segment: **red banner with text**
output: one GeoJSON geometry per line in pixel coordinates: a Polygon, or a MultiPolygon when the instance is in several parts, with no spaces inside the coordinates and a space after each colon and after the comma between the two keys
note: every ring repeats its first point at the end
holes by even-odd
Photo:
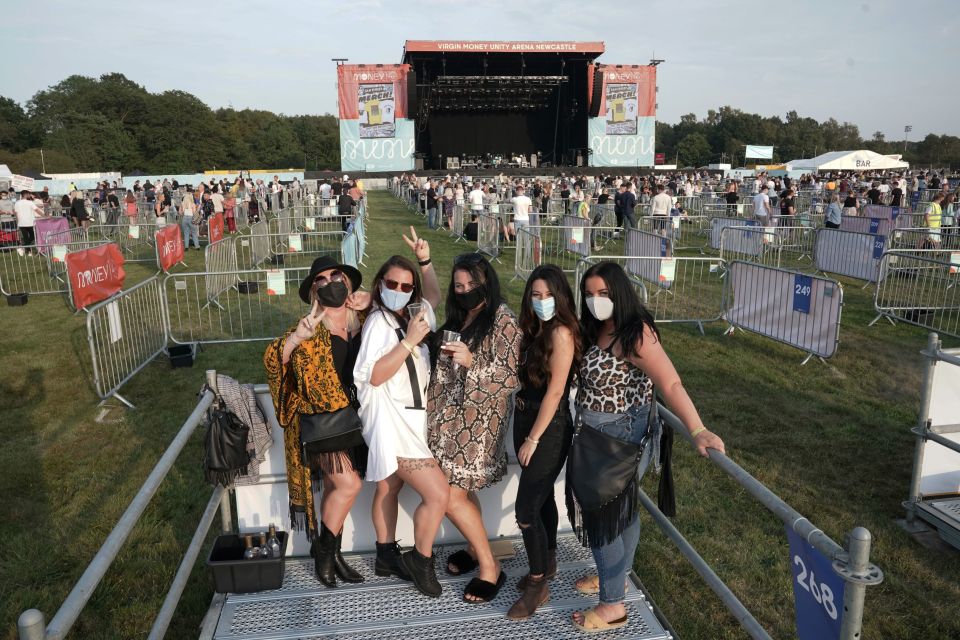
{"type": "Polygon", "coordinates": [[[168,224],[157,231],[155,235],[156,241],[156,247],[159,267],[165,272],[169,271],[172,267],[183,260],[184,256],[184,247],[182,237],[182,233],[179,225],[173,224],[168,224]]]}
{"type": "Polygon", "coordinates": [[[224,218],[221,213],[217,213],[208,220],[209,228],[208,238],[210,245],[223,239],[224,235],[224,218]]]}
{"type": "Polygon", "coordinates": [[[656,108],[656,67],[647,65],[597,65],[603,75],[604,91],[601,92],[599,113],[604,115],[607,111],[607,104],[608,94],[616,88],[629,87],[630,98],[636,98],[636,112],[632,117],[642,117],[655,116],[656,108]]]}
{"type": "Polygon", "coordinates": [[[73,302],[76,309],[82,309],[108,298],[122,289],[125,276],[123,255],[116,243],[110,243],[82,251],[67,253],[66,262],[73,302]]]}
{"type": "Polygon", "coordinates": [[[377,104],[389,105],[392,110],[388,115],[391,122],[403,118],[407,118],[407,81],[410,65],[403,64],[385,65],[381,64],[359,65],[344,65],[337,66],[338,78],[339,116],[341,120],[360,120],[360,110],[365,107],[369,108],[368,102],[373,102],[377,104]]]}

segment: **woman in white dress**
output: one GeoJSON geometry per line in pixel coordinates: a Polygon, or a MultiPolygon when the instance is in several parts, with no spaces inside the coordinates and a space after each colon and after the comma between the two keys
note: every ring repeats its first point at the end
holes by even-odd
{"type": "Polygon", "coordinates": [[[403,237],[417,257],[419,269],[406,257],[392,256],[380,269],[370,287],[374,305],[364,324],[361,345],[354,371],[364,436],[369,448],[366,480],[378,482],[372,506],[372,518],[377,537],[376,575],[394,575],[412,581],[420,592],[431,597],[440,597],[441,588],[436,576],[432,547],[447,507],[450,488],[427,443],[426,392],[430,377],[429,351],[424,340],[436,326],[434,309],[440,300],[440,290],[427,241],[419,238],[411,226],[411,238],[403,237]],[[395,538],[398,513],[398,495],[404,484],[409,484],[423,499],[414,514],[415,547],[401,554],[395,538]],[[410,304],[420,304],[411,312],[410,304]]]}

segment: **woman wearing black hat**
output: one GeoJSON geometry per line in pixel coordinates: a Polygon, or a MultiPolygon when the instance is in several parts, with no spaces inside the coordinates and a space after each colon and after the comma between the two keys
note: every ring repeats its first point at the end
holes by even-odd
{"type": "Polygon", "coordinates": [[[337,577],[346,582],[362,582],[362,576],[345,563],[340,553],[343,524],[361,488],[368,452],[360,428],[320,441],[302,442],[301,425],[321,422],[317,417],[330,418],[332,414],[346,415],[357,408],[353,371],[359,349],[362,318],[370,304],[370,294],[357,291],[363,278],[357,269],[324,256],[315,260],[299,291],[301,299],[313,308],[297,325],[271,343],[263,358],[279,424],[283,427],[288,483],[291,525],[294,530],[305,531],[310,542],[318,579],[328,587],[335,586],[337,577]],[[323,485],[319,523],[314,505],[311,473],[320,476],[323,485]]]}

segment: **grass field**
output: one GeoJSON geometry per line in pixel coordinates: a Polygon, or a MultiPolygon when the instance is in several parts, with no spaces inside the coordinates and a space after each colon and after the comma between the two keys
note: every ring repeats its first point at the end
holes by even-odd
{"type": "MultiPolygon", "coordinates": [[[[725,439],[729,455],[838,542],[855,525],[866,525],[874,535],[873,559],[887,574],[884,583],[867,591],[864,638],[960,638],[960,565],[957,554],[929,550],[912,541],[896,526],[908,488],[914,442],[909,432],[917,413],[924,331],[902,325],[865,327],[872,316],[872,291],[845,280],[845,299],[840,350],[828,363],[799,366],[803,353],[750,334],[723,335],[723,323],[707,324],[704,337],[691,325],[662,325],[664,343],[708,425],[725,439]]],[[[33,296],[25,308],[0,307],[6,331],[0,365],[2,496],[0,574],[0,637],[13,640],[18,613],[33,606],[52,616],[192,408],[206,369],[214,368],[243,381],[262,382],[262,343],[209,346],[191,369],[171,369],[164,358],[153,362],[122,389],[138,409],[112,412],[107,424],[96,423],[98,399],[91,388],[84,318],[71,314],[60,296],[33,296]]],[[[793,600],[783,526],[720,471],[679,444],[675,456],[679,528],[776,639],[793,637],[793,600]]],[[[200,478],[201,438],[196,434],[75,626],[71,638],[145,638],[211,490],[200,478]]],[[[745,633],[647,517],[635,568],[679,634],[686,638],[745,638],[745,633]]],[[[429,238],[444,287],[453,257],[473,245],[455,244],[443,233],[427,231],[422,221],[385,193],[373,193],[371,199],[366,279],[389,254],[406,251],[399,234],[413,223],[429,238]]],[[[195,570],[168,638],[192,638],[212,596],[212,581],[201,562],[195,570]]],[[[514,255],[507,250],[499,266],[508,302],[516,309],[524,283],[511,281],[514,255]]],[[[128,266],[128,286],[152,274],[145,266],[128,266]]],[[[648,479],[647,493],[655,495],[655,482],[648,479]]]]}

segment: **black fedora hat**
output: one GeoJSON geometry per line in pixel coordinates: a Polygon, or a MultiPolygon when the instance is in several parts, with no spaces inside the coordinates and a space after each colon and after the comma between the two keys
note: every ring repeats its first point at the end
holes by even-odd
{"type": "Polygon", "coordinates": [[[329,256],[321,256],[313,262],[309,273],[305,279],[301,282],[299,289],[299,296],[305,303],[310,304],[310,290],[317,275],[321,272],[332,269],[337,269],[344,273],[350,280],[353,291],[357,291],[360,287],[362,282],[362,275],[360,271],[352,266],[344,264],[338,264],[334,259],[329,256]]]}

